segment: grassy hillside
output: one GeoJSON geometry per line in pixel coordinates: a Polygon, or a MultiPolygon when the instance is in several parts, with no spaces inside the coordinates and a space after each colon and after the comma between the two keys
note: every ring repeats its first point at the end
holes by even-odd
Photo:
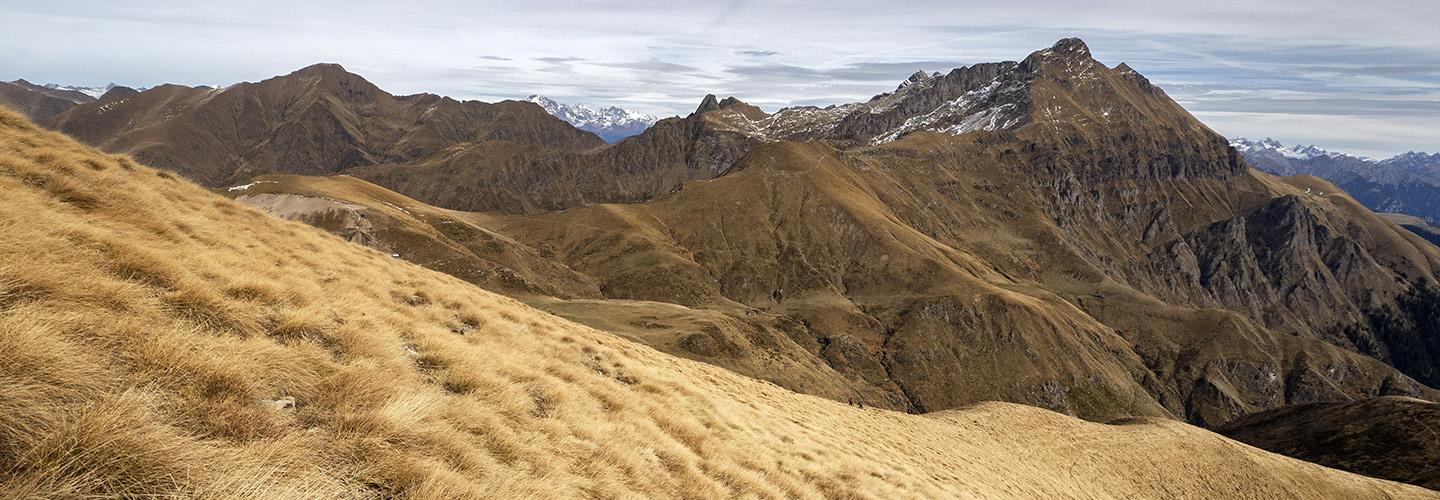
{"type": "Polygon", "coordinates": [[[1110,427],[1020,405],[994,404],[921,416],[866,409],[790,392],[710,366],[677,358],[540,312],[452,277],[424,269],[304,226],[265,215],[124,158],[102,155],[0,110],[0,359],[0,497],[41,497],[181,495],[207,497],[373,497],[464,498],[489,496],[910,497],[1000,496],[1059,497],[1422,497],[1433,493],[1272,455],[1179,422],[1159,420],[1110,427]]]}

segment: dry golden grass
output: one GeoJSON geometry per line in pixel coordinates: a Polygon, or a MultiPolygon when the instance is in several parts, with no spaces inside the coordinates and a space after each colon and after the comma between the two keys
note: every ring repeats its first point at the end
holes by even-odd
{"type": "Polygon", "coordinates": [[[460,281],[342,241],[304,225],[274,219],[123,158],[103,156],[0,110],[0,464],[0,498],[176,496],[256,498],[417,497],[944,497],[967,496],[1122,497],[1426,496],[1427,491],[1344,473],[1272,455],[1171,420],[1108,427],[1025,406],[998,403],[922,417],[850,406],[790,392],[707,365],[680,359],[543,313],[460,281]]]}

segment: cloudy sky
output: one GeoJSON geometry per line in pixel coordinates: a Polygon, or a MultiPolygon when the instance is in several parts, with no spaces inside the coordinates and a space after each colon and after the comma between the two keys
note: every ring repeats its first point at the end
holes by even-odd
{"type": "Polygon", "coordinates": [[[621,106],[659,115],[687,114],[705,94],[734,95],[769,110],[788,105],[849,102],[887,91],[917,69],[939,70],[986,61],[1017,60],[1066,36],[1084,37],[1096,57],[1108,65],[1128,62],[1221,133],[1317,144],[1337,150],[1378,157],[1408,150],[1440,151],[1440,2],[1429,0],[1332,1],[1328,0],[1093,1],[1033,0],[986,2],[949,0],[768,2],[659,0],[347,1],[231,1],[227,2],[75,0],[60,1],[0,0],[0,78],[85,85],[116,83],[141,87],[167,82],[194,85],[225,85],[287,73],[315,62],[338,62],[394,93],[434,92],[458,98],[496,100],[542,93],[562,101],[621,106]]]}

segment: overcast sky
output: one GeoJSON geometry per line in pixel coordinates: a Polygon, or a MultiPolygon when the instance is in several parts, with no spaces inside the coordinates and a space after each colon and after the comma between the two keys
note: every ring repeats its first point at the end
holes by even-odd
{"type": "Polygon", "coordinates": [[[1315,143],[1336,150],[1380,157],[1407,150],[1440,151],[1440,1],[1219,0],[1186,2],[1023,0],[972,2],[951,0],[782,2],[643,0],[409,1],[230,1],[198,6],[196,1],[0,0],[0,79],[71,84],[148,86],[166,82],[193,85],[225,85],[287,73],[315,62],[338,62],[393,93],[433,92],[463,99],[497,100],[543,94],[562,101],[625,107],[659,115],[688,114],[706,93],[733,95],[771,111],[786,105],[843,103],[888,91],[916,69],[940,71],[977,62],[1016,60],[1063,37],[1080,36],[1104,64],[1128,62],[1218,131],[1229,136],[1271,136],[1288,143],[1315,143]]]}

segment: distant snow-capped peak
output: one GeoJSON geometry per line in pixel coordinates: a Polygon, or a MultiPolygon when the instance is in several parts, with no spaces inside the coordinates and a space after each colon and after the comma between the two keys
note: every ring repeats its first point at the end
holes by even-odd
{"type": "Polygon", "coordinates": [[[1281,143],[1271,138],[1267,138],[1257,141],[1252,141],[1245,138],[1236,138],[1231,141],[1230,145],[1243,153],[1255,153],[1265,151],[1272,151],[1290,159],[1306,160],[1329,156],[1340,156],[1340,154],[1326,150],[1314,145],[1305,145],[1285,146],[1281,143]]]}
{"type": "Polygon", "coordinates": [[[1440,153],[1436,153],[1432,154],[1423,152],[1409,151],[1411,152],[1402,153],[1382,161],[1381,163],[1401,166],[1424,165],[1440,165],[1440,153]]]}
{"type": "Polygon", "coordinates": [[[52,83],[46,83],[43,87],[55,90],[72,91],[79,92],[92,97],[98,99],[110,90],[117,86],[112,83],[102,87],[88,87],[63,85],[52,83]]]}
{"type": "Polygon", "coordinates": [[[539,105],[549,113],[581,129],[595,133],[607,141],[612,142],[641,132],[660,119],[654,116],[614,106],[610,106],[597,109],[583,104],[564,104],[544,96],[532,95],[525,100],[539,105]]]}

